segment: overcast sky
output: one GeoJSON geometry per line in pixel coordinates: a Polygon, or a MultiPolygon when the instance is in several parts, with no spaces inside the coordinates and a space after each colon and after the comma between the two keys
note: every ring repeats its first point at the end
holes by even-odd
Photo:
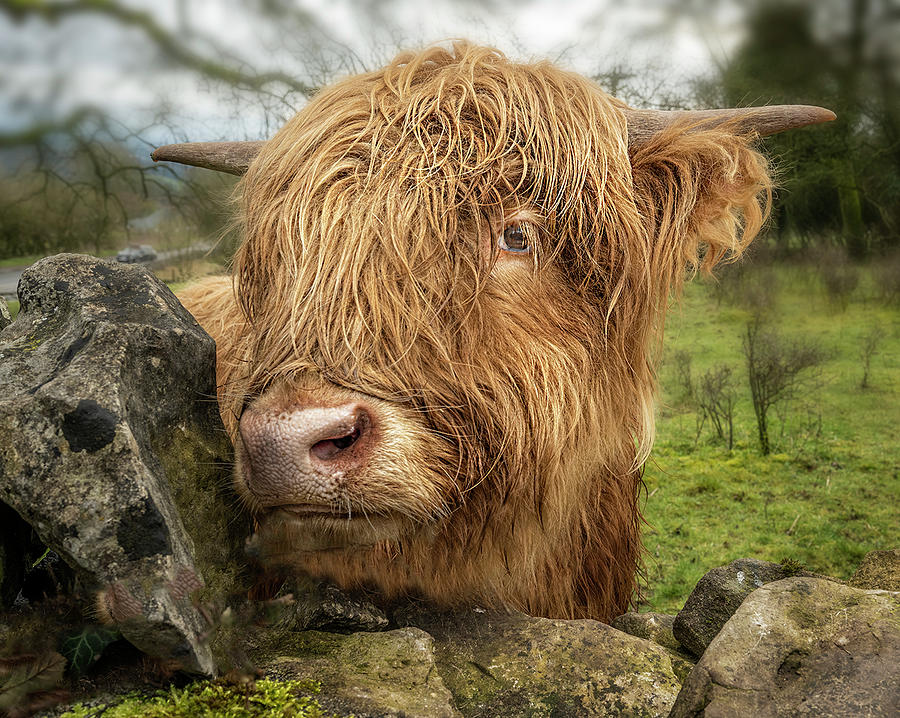
{"type": "MultiPolygon", "coordinates": [[[[618,65],[638,69],[676,87],[690,78],[712,70],[715,60],[726,57],[740,39],[740,13],[729,3],[693,0],[706,10],[687,12],[688,3],[677,0],[606,2],[602,0],[536,0],[472,2],[397,0],[382,3],[370,0],[120,0],[125,7],[144,10],[166,29],[190,28],[190,47],[202,55],[234,57],[258,70],[279,69],[301,77],[310,70],[310,57],[328,64],[328,58],[343,52],[352,59],[338,74],[381,65],[401,46],[418,46],[459,36],[496,46],[513,57],[523,59],[548,57],[585,74],[595,75],[618,65]],[[274,20],[262,16],[257,8],[289,6],[292,12],[274,20]]],[[[0,12],[0,129],[22,128],[38,118],[61,116],[76,106],[95,105],[134,129],[147,125],[154,111],[164,106],[171,111],[167,127],[149,130],[161,139],[175,127],[193,139],[214,139],[228,134],[237,138],[267,136],[273,129],[265,126],[265,116],[197,76],[170,65],[140,30],[124,28],[121,23],[89,14],[66,18],[52,25],[39,17],[16,23],[0,12]]],[[[310,74],[313,81],[322,79],[315,69],[310,74]]]]}

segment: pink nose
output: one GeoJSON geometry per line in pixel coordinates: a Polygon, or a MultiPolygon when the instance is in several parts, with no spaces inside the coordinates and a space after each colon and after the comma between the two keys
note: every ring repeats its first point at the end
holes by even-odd
{"type": "Polygon", "coordinates": [[[264,506],[295,504],[327,504],[338,499],[341,479],[365,463],[371,450],[373,428],[371,414],[359,402],[333,407],[304,407],[281,411],[246,409],[240,420],[240,433],[249,465],[245,467],[244,478],[250,490],[264,506]]]}

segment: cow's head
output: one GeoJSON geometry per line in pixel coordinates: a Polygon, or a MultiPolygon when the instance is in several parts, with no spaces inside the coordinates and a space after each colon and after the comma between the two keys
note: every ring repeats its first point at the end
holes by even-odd
{"type": "Polygon", "coordinates": [[[383,70],[348,79],[323,90],[267,143],[180,144],[158,149],[153,156],[241,174],[244,241],[235,258],[236,295],[247,324],[221,371],[223,414],[236,440],[239,489],[261,516],[271,552],[345,583],[372,581],[391,591],[413,588],[452,602],[465,593],[546,614],[602,616],[628,602],[637,558],[639,469],[653,441],[651,344],[659,336],[667,299],[687,271],[739,255],[763,222],[770,184],[766,161],[750,145],[756,136],[832,118],[826,109],[798,107],[671,113],[631,110],[586,79],[545,64],[514,64],[494,50],[466,45],[402,55],[383,70]]]}

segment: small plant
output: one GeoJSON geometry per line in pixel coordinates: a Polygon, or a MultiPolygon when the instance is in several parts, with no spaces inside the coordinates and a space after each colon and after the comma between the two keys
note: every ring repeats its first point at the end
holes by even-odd
{"type": "Polygon", "coordinates": [[[895,304],[900,303],[900,251],[896,251],[878,261],[873,270],[873,276],[879,291],[881,300],[886,304],[895,304]]]}
{"type": "Polygon", "coordinates": [[[729,451],[733,448],[734,411],[737,395],[733,379],[733,369],[726,365],[719,365],[709,370],[700,378],[696,392],[696,400],[700,410],[697,434],[698,438],[707,420],[711,422],[716,432],[717,437],[726,444],[729,451]]]}
{"type": "Polygon", "coordinates": [[[881,342],[884,337],[884,332],[881,326],[876,325],[861,337],[860,344],[859,354],[863,369],[863,375],[860,384],[860,389],[865,389],[869,387],[869,379],[872,357],[878,353],[878,349],[881,342]]]}
{"type": "Polygon", "coordinates": [[[780,562],[781,567],[791,575],[797,575],[807,570],[804,564],[801,562],[789,557],[784,557],[780,562]]]}
{"type": "Polygon", "coordinates": [[[785,413],[787,404],[807,387],[806,378],[809,370],[819,365],[824,359],[824,352],[815,344],[798,340],[787,341],[772,330],[763,328],[761,321],[758,317],[747,326],[743,342],[743,350],[747,363],[752,402],[757,423],[760,448],[763,455],[769,455],[772,445],[769,429],[769,412],[774,408],[785,413]]]}
{"type": "Polygon", "coordinates": [[[718,271],[717,276],[711,286],[717,305],[724,303],[734,306],[745,308],[756,313],[772,310],[776,303],[779,290],[778,276],[771,267],[760,264],[750,265],[741,261],[740,263],[726,265],[718,271]]]}
{"type": "Polygon", "coordinates": [[[851,294],[859,284],[859,273],[856,267],[850,263],[846,253],[836,248],[829,248],[818,253],[817,262],[820,276],[830,304],[842,311],[846,311],[851,294]]]}
{"type": "Polygon", "coordinates": [[[691,401],[694,397],[695,392],[692,374],[692,356],[690,352],[685,350],[677,350],[673,356],[674,362],[676,382],[678,387],[679,395],[678,401],[683,404],[691,401]]]}

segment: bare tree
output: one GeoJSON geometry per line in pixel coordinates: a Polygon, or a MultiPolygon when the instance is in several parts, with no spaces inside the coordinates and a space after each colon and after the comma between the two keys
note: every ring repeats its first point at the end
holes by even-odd
{"type": "Polygon", "coordinates": [[[718,439],[725,443],[730,452],[733,446],[734,410],[737,398],[737,394],[733,376],[733,369],[726,365],[718,365],[705,372],[700,378],[696,392],[696,399],[700,412],[697,434],[698,439],[706,420],[710,421],[714,428],[718,439]]]}
{"type": "Polygon", "coordinates": [[[884,337],[884,331],[880,325],[875,325],[865,334],[861,338],[859,352],[860,359],[863,367],[863,375],[860,384],[860,388],[865,389],[869,387],[869,379],[871,363],[872,358],[878,353],[878,349],[881,342],[884,337]]]}
{"type": "Polygon", "coordinates": [[[747,364],[752,403],[757,422],[760,449],[764,455],[769,455],[772,447],[769,428],[769,411],[775,407],[785,411],[786,404],[812,386],[807,380],[810,371],[825,359],[824,351],[816,344],[798,339],[786,340],[773,330],[762,326],[762,321],[758,317],[747,326],[743,342],[743,350],[747,364]]]}
{"type": "MultiPolygon", "coordinates": [[[[165,206],[179,213],[192,226],[206,230],[208,236],[219,237],[226,229],[224,206],[233,181],[183,168],[153,165],[148,155],[155,145],[189,139],[173,128],[181,125],[166,97],[159,96],[154,113],[117,115],[117,108],[88,105],[74,93],[67,101],[58,99],[78,81],[79,63],[62,64],[38,42],[19,40],[19,51],[26,51],[53,74],[31,93],[17,96],[9,83],[0,83],[0,103],[16,107],[17,124],[7,123],[0,133],[0,257],[86,248],[96,252],[129,238],[131,221],[165,206]]],[[[264,28],[257,47],[227,47],[192,24],[186,3],[182,3],[175,23],[148,3],[146,10],[121,0],[0,0],[0,26],[22,24],[36,38],[72,26],[72,35],[58,34],[60,44],[76,47],[86,22],[99,29],[99,42],[113,43],[127,33],[130,71],[122,77],[142,77],[151,85],[158,77],[180,76],[219,99],[229,100],[238,118],[245,107],[253,107],[252,133],[259,133],[258,122],[273,132],[336,70],[359,69],[355,55],[327,38],[313,17],[292,3],[279,0],[235,5],[234,14],[249,25],[264,28]],[[266,53],[267,42],[278,46],[278,52],[266,53]]],[[[5,50],[15,62],[15,47],[5,50]]]]}
{"type": "Polygon", "coordinates": [[[688,350],[677,350],[674,355],[674,362],[675,374],[680,394],[678,400],[681,404],[686,404],[693,401],[695,393],[692,371],[693,356],[688,350]]]}

